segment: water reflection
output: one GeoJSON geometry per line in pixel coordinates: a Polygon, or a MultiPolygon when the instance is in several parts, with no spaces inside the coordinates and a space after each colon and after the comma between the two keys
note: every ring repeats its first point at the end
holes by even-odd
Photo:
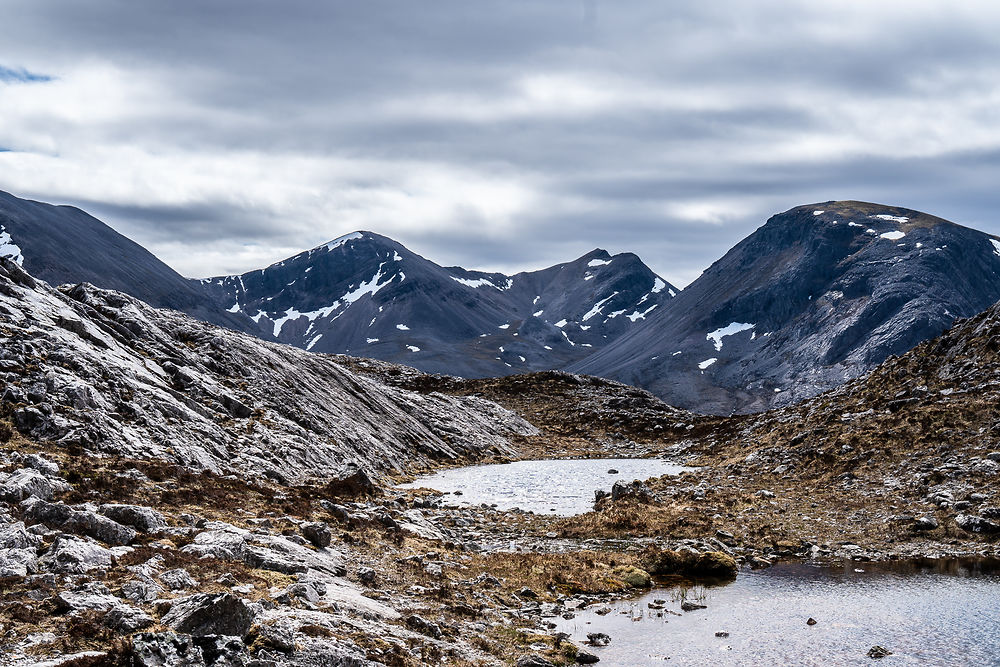
{"type": "Polygon", "coordinates": [[[628,482],[682,472],[693,469],[657,459],[580,459],[566,460],[521,461],[516,463],[474,466],[448,470],[422,477],[399,488],[430,488],[444,492],[462,494],[454,500],[473,505],[485,503],[503,509],[518,508],[536,513],[569,516],[591,511],[594,500],[594,492],[599,489],[610,490],[615,480],[628,482]]]}
{"type": "Polygon", "coordinates": [[[602,604],[581,612],[573,619],[560,621],[558,630],[569,633],[576,642],[586,641],[588,633],[604,632],[613,638],[609,647],[588,649],[600,656],[602,665],[870,665],[867,650],[878,643],[894,652],[880,663],[884,665],[1000,665],[1000,562],[993,560],[928,559],[887,563],[848,562],[836,565],[780,564],[764,571],[742,572],[736,581],[728,585],[674,580],[636,600],[609,605],[612,612],[602,615],[595,612],[602,604]],[[682,613],[680,603],[685,599],[707,604],[707,609],[682,613]],[[815,618],[816,625],[807,625],[808,618],[815,618]]]}

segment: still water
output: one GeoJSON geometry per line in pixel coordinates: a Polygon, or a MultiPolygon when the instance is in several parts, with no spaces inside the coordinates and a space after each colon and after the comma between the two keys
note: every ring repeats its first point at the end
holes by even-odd
{"type": "Polygon", "coordinates": [[[586,642],[588,633],[604,632],[612,638],[608,647],[586,649],[600,657],[602,666],[689,665],[851,665],[910,666],[1000,665],[1000,561],[930,560],[926,561],[879,564],[852,562],[840,565],[780,564],[762,571],[742,571],[735,582],[719,586],[665,585],[634,601],[588,607],[571,620],[559,619],[558,631],[568,632],[575,642],[586,642]],[[894,654],[877,661],[866,656],[873,645],[882,645],[894,654]],[[682,597],[706,605],[707,609],[681,612],[682,597]],[[663,610],[648,608],[656,599],[665,602],[663,610]],[[611,607],[612,612],[602,616],[594,612],[602,607],[611,607]],[[818,622],[807,626],[810,617],[818,622]]]}
{"type": "Polygon", "coordinates": [[[592,511],[595,491],[599,489],[609,491],[616,480],[627,482],[674,474],[693,469],[657,459],[634,459],[590,459],[523,461],[506,464],[496,464],[466,467],[448,470],[422,477],[399,488],[429,488],[448,493],[461,492],[454,500],[471,505],[496,504],[499,509],[507,510],[516,508],[541,514],[569,516],[592,511]]]}

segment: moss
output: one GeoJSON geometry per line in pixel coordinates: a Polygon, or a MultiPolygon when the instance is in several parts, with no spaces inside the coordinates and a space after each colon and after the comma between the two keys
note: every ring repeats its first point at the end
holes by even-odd
{"type": "Polygon", "coordinates": [[[652,584],[651,575],[646,571],[633,566],[621,566],[612,570],[612,574],[622,580],[628,586],[634,588],[649,588],[652,584]]]}
{"type": "Polygon", "coordinates": [[[648,547],[640,557],[640,564],[653,575],[679,575],[693,577],[703,577],[725,579],[735,578],[738,571],[738,565],[734,558],[722,552],[697,553],[662,550],[656,547],[648,547]]]}

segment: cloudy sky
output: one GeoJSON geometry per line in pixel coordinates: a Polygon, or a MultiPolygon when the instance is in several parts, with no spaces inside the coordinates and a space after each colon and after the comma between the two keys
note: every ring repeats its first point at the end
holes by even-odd
{"type": "Polygon", "coordinates": [[[668,3],[656,0],[297,1],[0,0],[0,187],[17,195],[84,207],[191,277],[251,270],[358,228],[384,233],[438,263],[511,271],[569,260],[595,247],[636,252],[661,275],[682,286],[770,215],[799,204],[848,198],[904,205],[1000,234],[1000,3],[871,0],[668,3]]]}

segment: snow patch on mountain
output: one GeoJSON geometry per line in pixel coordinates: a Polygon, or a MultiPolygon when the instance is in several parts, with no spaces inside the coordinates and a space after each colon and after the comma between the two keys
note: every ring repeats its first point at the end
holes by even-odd
{"type": "Polygon", "coordinates": [[[720,351],[723,346],[722,337],[729,336],[750,329],[754,328],[756,324],[733,322],[728,325],[711,332],[706,335],[706,339],[714,342],[716,351],[720,351]]]}
{"type": "Polygon", "coordinates": [[[0,225],[0,257],[9,257],[19,265],[23,265],[23,255],[20,247],[15,244],[9,232],[7,232],[4,226],[0,225]]]}

